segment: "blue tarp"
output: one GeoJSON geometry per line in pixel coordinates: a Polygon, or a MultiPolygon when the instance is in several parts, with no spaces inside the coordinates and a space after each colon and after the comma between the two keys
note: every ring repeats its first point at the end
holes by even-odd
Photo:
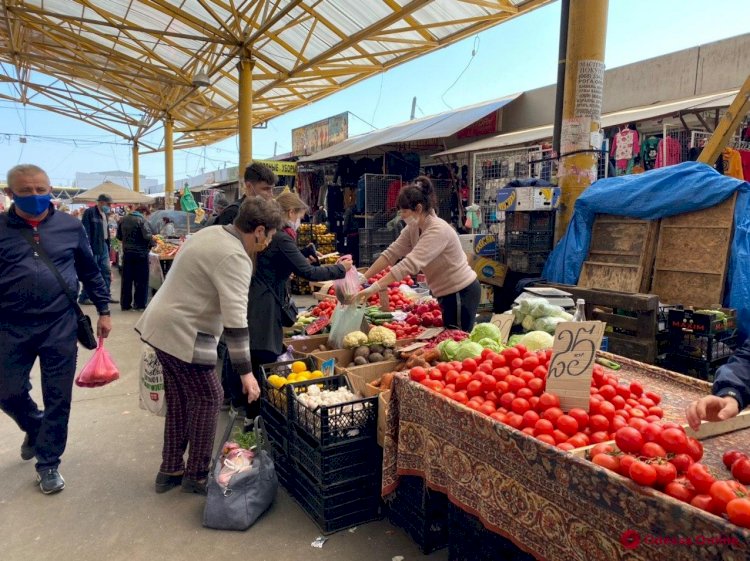
{"type": "Polygon", "coordinates": [[[750,334],[750,183],[722,175],[710,166],[695,162],[688,162],[658,169],[641,174],[603,179],[591,185],[576,201],[573,216],[565,234],[549,257],[542,276],[550,281],[576,285],[588,251],[595,214],[601,213],[653,220],[715,206],[737,192],[733,241],[731,247],[724,304],[738,310],[738,323],[744,335],[750,334]]]}

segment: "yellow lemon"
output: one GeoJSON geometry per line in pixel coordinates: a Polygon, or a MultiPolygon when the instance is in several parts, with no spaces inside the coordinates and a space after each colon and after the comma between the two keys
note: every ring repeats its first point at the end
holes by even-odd
{"type": "Polygon", "coordinates": [[[286,382],[283,378],[275,374],[268,377],[268,382],[275,388],[279,388],[283,386],[286,382]]]}
{"type": "Polygon", "coordinates": [[[306,381],[310,380],[310,376],[308,372],[304,372],[306,373],[300,373],[297,381],[303,382],[301,381],[306,381]]]}
{"type": "Polygon", "coordinates": [[[291,373],[287,378],[287,382],[294,382],[298,381],[299,374],[295,373],[291,373]]]}
{"type": "Polygon", "coordinates": [[[293,363],[291,368],[293,373],[298,373],[303,372],[308,369],[307,368],[306,364],[301,361],[297,361],[293,363]]]}
{"type": "Polygon", "coordinates": [[[310,376],[311,379],[318,379],[323,377],[323,375],[322,371],[318,370],[316,370],[312,372],[310,376]]]}

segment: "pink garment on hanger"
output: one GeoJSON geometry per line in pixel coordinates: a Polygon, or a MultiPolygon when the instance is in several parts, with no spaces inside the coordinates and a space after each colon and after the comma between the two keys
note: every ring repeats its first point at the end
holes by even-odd
{"type": "Polygon", "coordinates": [[[640,145],[638,132],[636,131],[626,128],[618,132],[613,139],[611,151],[611,155],[615,160],[617,169],[626,169],[628,165],[628,161],[633,158],[638,154],[640,145]]]}
{"type": "Polygon", "coordinates": [[[681,156],[682,148],[680,142],[671,137],[666,137],[660,141],[657,150],[657,156],[655,166],[656,168],[665,167],[671,165],[677,164],[681,162],[681,156]],[[666,151],[665,148],[665,141],[666,143],[666,151]],[[666,152],[666,159],[665,156],[665,150],[666,152]]]}

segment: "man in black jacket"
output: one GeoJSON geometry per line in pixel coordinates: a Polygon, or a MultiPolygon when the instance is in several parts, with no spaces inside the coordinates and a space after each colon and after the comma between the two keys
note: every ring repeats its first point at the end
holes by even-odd
{"type": "Polygon", "coordinates": [[[137,311],[143,311],[147,305],[149,282],[149,254],[150,248],[156,245],[152,237],[152,231],[144,216],[147,211],[146,207],[141,206],[122,219],[118,225],[117,234],[117,239],[122,242],[123,250],[122,284],[121,289],[121,310],[126,311],[131,309],[131,305],[137,311]]]}
{"type": "MultiPolygon", "coordinates": [[[[107,216],[110,211],[110,206],[113,201],[112,197],[102,192],[97,199],[96,205],[85,210],[82,219],[82,223],[86,232],[94,257],[100,270],[106,286],[111,296],[110,239],[110,235],[107,216]]],[[[80,304],[92,304],[83,287],[78,300],[80,304]]],[[[116,303],[119,301],[111,298],[109,303],[116,303]]]]}
{"type": "Polygon", "coordinates": [[[269,200],[273,199],[273,188],[278,180],[275,174],[268,166],[258,163],[251,163],[245,170],[244,174],[245,194],[239,199],[227,207],[216,219],[213,223],[215,225],[228,225],[233,223],[238,213],[240,206],[246,197],[259,196],[269,200]]]}
{"type": "Polygon", "coordinates": [[[72,304],[81,280],[99,314],[96,334],[106,338],[112,328],[108,305],[110,296],[93,255],[83,227],[77,219],[63,212],[57,212],[51,202],[51,189],[48,176],[40,167],[20,164],[8,172],[6,193],[13,198],[13,204],[7,212],[0,214],[0,409],[10,416],[26,434],[21,449],[21,458],[27,461],[36,456],[37,479],[44,494],[60,492],[66,484],[57,470],[66,445],[77,351],[77,314],[72,304]],[[40,411],[30,394],[30,371],[38,356],[40,364],[44,411],[40,411]],[[40,256],[45,253],[67,286],[63,287],[56,275],[40,256]]]}

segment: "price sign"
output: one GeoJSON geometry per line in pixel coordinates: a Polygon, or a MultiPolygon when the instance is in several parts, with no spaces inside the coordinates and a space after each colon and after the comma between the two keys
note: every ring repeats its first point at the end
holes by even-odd
{"type": "Polygon", "coordinates": [[[438,327],[436,328],[429,328],[416,337],[417,340],[426,340],[431,339],[438,336],[444,331],[444,327],[438,327]]]}
{"type": "Polygon", "coordinates": [[[317,320],[305,327],[305,331],[307,335],[313,335],[323,330],[330,322],[330,318],[323,316],[317,320]]]}
{"type": "Polygon", "coordinates": [[[332,358],[325,361],[321,364],[321,371],[325,377],[331,376],[334,374],[335,366],[335,358],[332,358]]]}
{"type": "Polygon", "coordinates": [[[502,314],[494,314],[491,319],[490,322],[499,328],[501,332],[500,342],[507,343],[513,323],[514,319],[514,314],[504,313],[502,314]]]}
{"type": "Polygon", "coordinates": [[[555,394],[560,398],[561,408],[565,411],[578,407],[588,411],[593,367],[595,363],[596,353],[600,346],[606,324],[598,321],[568,322],[559,323],[556,327],[553,346],[553,356],[548,369],[546,391],[555,394]]]}
{"type": "Polygon", "coordinates": [[[398,350],[401,352],[409,352],[417,350],[428,345],[428,343],[426,342],[416,342],[400,349],[398,350]]]}

